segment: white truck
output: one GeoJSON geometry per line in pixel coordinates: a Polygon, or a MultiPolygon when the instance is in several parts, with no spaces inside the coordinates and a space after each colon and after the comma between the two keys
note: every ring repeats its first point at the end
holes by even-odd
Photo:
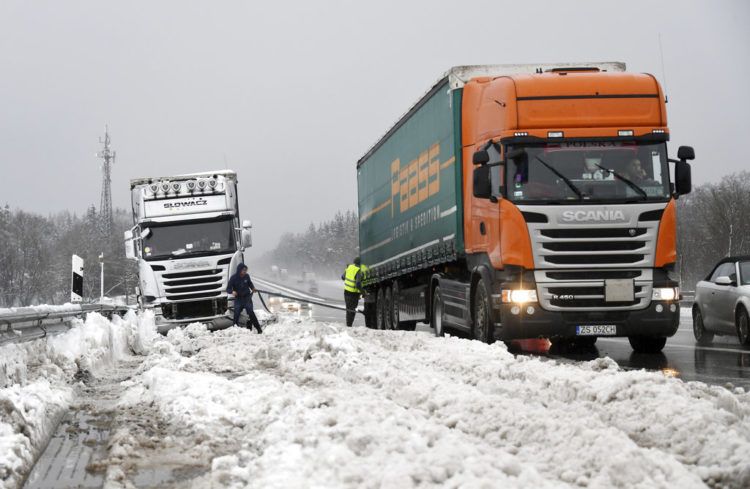
{"type": "Polygon", "coordinates": [[[236,172],[229,170],[152,178],[137,178],[130,181],[134,227],[125,233],[126,257],[137,261],[139,278],[137,294],[140,307],[154,310],[159,330],[163,332],[180,324],[196,321],[206,322],[216,329],[232,324],[229,310],[233,305],[226,293],[228,279],[244,259],[244,250],[252,245],[249,221],[240,221],[238,202],[236,172]]]}

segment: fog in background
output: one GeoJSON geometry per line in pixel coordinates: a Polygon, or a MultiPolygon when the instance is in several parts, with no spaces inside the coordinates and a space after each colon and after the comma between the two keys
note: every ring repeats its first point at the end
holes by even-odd
{"type": "Polygon", "coordinates": [[[113,205],[129,207],[128,179],[231,167],[239,173],[242,216],[255,222],[255,253],[273,247],[283,231],[303,231],[309,222],[331,218],[337,210],[356,209],[356,161],[449,66],[463,64],[598,61],[625,61],[630,71],[653,73],[664,83],[659,52],[659,34],[662,38],[673,156],[681,143],[695,146],[694,183],[703,183],[748,167],[745,143],[750,137],[750,1],[577,1],[482,2],[478,1],[329,1],[219,2],[149,1],[109,2],[0,1],[0,204],[45,214],[67,208],[82,213],[89,204],[99,204],[101,169],[95,155],[105,122],[109,124],[117,160],[113,170],[113,205]]]}

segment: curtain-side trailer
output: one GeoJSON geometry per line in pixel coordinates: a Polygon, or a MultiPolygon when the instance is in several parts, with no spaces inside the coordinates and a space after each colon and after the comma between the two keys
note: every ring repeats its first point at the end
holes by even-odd
{"type": "Polygon", "coordinates": [[[679,282],[675,275],[676,247],[675,198],[690,191],[691,147],[680,147],[677,160],[668,159],[666,145],[669,139],[664,94],[652,75],[627,73],[622,62],[547,65],[496,65],[453,67],[357,162],[360,254],[369,272],[364,286],[376,302],[374,323],[380,328],[410,328],[418,321],[428,322],[440,336],[446,328],[462,329],[482,341],[545,337],[554,341],[593,344],[598,336],[627,336],[637,351],[659,351],[679,325],[679,282]]]}

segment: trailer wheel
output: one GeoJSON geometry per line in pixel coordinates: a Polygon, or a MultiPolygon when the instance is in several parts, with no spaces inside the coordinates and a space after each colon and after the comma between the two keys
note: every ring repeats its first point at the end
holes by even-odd
{"type": "Polygon", "coordinates": [[[491,316],[489,296],[483,279],[480,279],[476,286],[474,294],[474,310],[472,332],[474,339],[487,343],[492,343],[494,339],[494,334],[491,316]]]}
{"type": "Polygon", "coordinates": [[[393,320],[392,310],[393,306],[393,299],[392,290],[390,287],[386,287],[384,293],[383,309],[384,311],[384,329],[390,330],[394,329],[393,320]]]}
{"type": "Polygon", "coordinates": [[[385,329],[384,322],[385,311],[384,310],[384,297],[383,288],[379,286],[376,296],[376,323],[375,327],[380,330],[385,329]]]}
{"type": "Polygon", "coordinates": [[[434,330],[435,336],[440,337],[444,336],[443,317],[443,300],[439,285],[433,291],[431,318],[430,325],[433,330],[434,330]]]}
{"type": "Polygon", "coordinates": [[[391,292],[391,298],[390,309],[392,325],[392,329],[400,329],[401,325],[399,303],[400,296],[398,282],[395,280],[390,288],[391,292]]]}

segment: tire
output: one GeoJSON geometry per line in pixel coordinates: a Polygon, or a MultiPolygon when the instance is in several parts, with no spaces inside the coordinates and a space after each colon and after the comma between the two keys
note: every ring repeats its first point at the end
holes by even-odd
{"type": "Polygon", "coordinates": [[[472,325],[472,335],[474,339],[487,343],[492,343],[494,340],[494,327],[492,323],[489,296],[483,279],[480,279],[476,286],[474,293],[474,311],[472,325]]]}
{"type": "Polygon", "coordinates": [[[430,325],[434,332],[436,337],[440,337],[444,336],[443,315],[443,301],[440,288],[439,286],[434,289],[432,296],[432,304],[430,325]]]}
{"type": "Polygon", "coordinates": [[[636,336],[629,336],[628,339],[634,351],[638,353],[658,353],[662,351],[666,343],[666,337],[658,337],[636,336]]]}
{"type": "Polygon", "coordinates": [[[384,312],[384,329],[389,330],[394,330],[392,311],[393,307],[393,299],[392,290],[390,287],[386,287],[384,293],[384,302],[383,306],[384,312]]]}
{"type": "Polygon", "coordinates": [[[400,319],[399,300],[400,296],[398,282],[394,281],[390,289],[391,291],[391,305],[390,309],[392,329],[401,329],[402,324],[400,319]]]}
{"type": "Polygon", "coordinates": [[[376,329],[382,330],[385,329],[385,309],[384,307],[385,305],[383,288],[381,286],[378,290],[376,297],[376,329]]]}
{"type": "Polygon", "coordinates": [[[701,345],[706,345],[711,344],[714,338],[714,333],[707,330],[706,329],[703,321],[702,314],[699,308],[696,306],[693,310],[693,331],[696,342],[701,345]]]}
{"type": "Polygon", "coordinates": [[[738,338],[741,345],[746,346],[750,346],[750,318],[747,311],[744,307],[740,307],[740,308],[736,316],[736,323],[738,338]]]}

